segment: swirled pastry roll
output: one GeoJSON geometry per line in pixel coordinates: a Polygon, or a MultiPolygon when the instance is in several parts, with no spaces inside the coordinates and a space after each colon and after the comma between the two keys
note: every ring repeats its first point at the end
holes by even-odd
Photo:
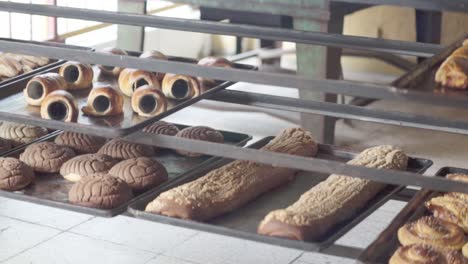
{"type": "Polygon", "coordinates": [[[36,75],[27,83],[26,87],[23,91],[26,100],[29,105],[36,106],[41,106],[42,102],[46,97],[48,95],[54,91],[58,90],[62,90],[67,88],[67,84],[63,77],[56,73],[45,73],[47,74],[36,75]]]}
{"type": "Polygon", "coordinates": [[[459,252],[455,251],[444,252],[439,249],[433,247],[429,245],[421,244],[410,244],[412,245],[403,246],[399,247],[395,253],[392,256],[388,264],[465,264],[463,257],[459,252]]]}
{"type": "Polygon", "coordinates": [[[188,76],[172,74],[167,73],[164,78],[162,84],[162,90],[165,96],[168,98],[176,100],[183,100],[195,97],[199,95],[201,91],[198,81],[195,78],[188,76]]]}
{"type": "Polygon", "coordinates": [[[157,115],[166,111],[168,103],[166,98],[160,89],[150,86],[146,85],[139,88],[134,92],[132,96],[131,103],[133,111],[137,113],[139,116],[148,117],[157,115]]]}
{"type": "Polygon", "coordinates": [[[79,112],[77,103],[73,95],[63,90],[58,90],[49,94],[44,100],[41,106],[40,112],[43,119],[48,119],[61,121],[68,122],[76,122],[78,117],[79,112]]]}
{"type": "Polygon", "coordinates": [[[124,101],[123,97],[120,92],[113,88],[109,86],[103,86],[92,89],[88,97],[87,106],[83,107],[82,110],[86,115],[93,116],[112,116],[119,115],[123,113],[123,107],[124,101]]]}
{"type": "Polygon", "coordinates": [[[435,77],[435,81],[445,86],[458,89],[468,89],[468,40],[464,40],[463,46],[454,51],[442,64],[436,73],[435,77]]]}
{"type": "Polygon", "coordinates": [[[119,76],[118,83],[119,83],[119,87],[122,93],[127,96],[131,97],[135,91],[141,87],[146,86],[150,86],[156,89],[160,89],[160,84],[155,73],[150,72],[141,70],[133,69],[124,69],[119,76]]]}
{"type": "Polygon", "coordinates": [[[79,63],[80,62],[67,62],[60,67],[59,73],[64,79],[67,83],[67,89],[72,90],[86,89],[91,87],[92,85],[94,75],[93,70],[91,65],[79,63]]]}

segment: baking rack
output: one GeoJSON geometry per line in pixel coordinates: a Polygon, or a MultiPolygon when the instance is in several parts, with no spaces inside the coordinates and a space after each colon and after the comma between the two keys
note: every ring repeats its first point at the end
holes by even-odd
{"type": "MultiPolygon", "coordinates": [[[[357,82],[321,79],[297,75],[260,72],[202,66],[180,62],[160,60],[147,60],[126,56],[120,56],[62,47],[57,47],[25,42],[18,43],[0,39],[0,50],[7,52],[20,52],[24,54],[45,56],[56,59],[79,61],[85,63],[134,68],[151,71],[190,75],[236,82],[244,82],[296,88],[300,90],[356,96],[377,99],[386,99],[444,106],[468,108],[468,98],[452,95],[435,93],[403,88],[392,85],[381,85],[357,82]]],[[[434,60],[445,58],[450,52],[450,47],[431,44],[348,36],[321,32],[274,28],[143,15],[135,14],[43,5],[8,2],[0,2],[1,11],[98,21],[108,23],[246,37],[259,38],[280,41],[290,41],[295,43],[381,52],[430,58],[422,66],[428,65],[434,60]]],[[[446,179],[419,175],[414,173],[358,167],[334,161],[300,157],[220,144],[136,132],[125,136],[129,140],[140,143],[175,149],[179,149],[227,158],[247,160],[307,171],[323,173],[336,173],[391,184],[420,187],[445,192],[461,192],[468,193],[468,183],[453,182],[446,179]]],[[[328,116],[427,129],[468,135],[468,122],[443,119],[430,116],[372,109],[354,106],[237,91],[225,90],[206,96],[205,100],[210,100],[328,116]]],[[[349,2],[367,4],[395,4],[431,10],[443,10],[468,11],[468,1],[464,0],[441,1],[437,0],[407,0],[403,1],[389,0],[341,0],[337,2],[349,2]]],[[[257,1],[252,0],[226,1],[180,0],[185,3],[214,5],[247,4],[257,6],[262,2],[267,10],[277,4],[293,10],[298,3],[279,0],[257,1]]],[[[323,251],[324,253],[350,257],[356,257],[360,250],[354,248],[334,245],[323,251]]],[[[327,5],[328,1],[311,0],[306,2],[317,8],[305,9],[314,12],[316,19],[328,20],[329,13],[320,3],[327,5]]],[[[44,122],[22,120],[33,125],[41,125],[57,129],[74,131],[65,123],[49,120],[44,122]]],[[[12,113],[0,115],[0,120],[18,121],[18,117],[12,113]]],[[[93,130],[89,133],[104,137],[108,131],[103,128],[99,130],[93,130]]],[[[289,246],[287,239],[278,244],[289,246]]]]}

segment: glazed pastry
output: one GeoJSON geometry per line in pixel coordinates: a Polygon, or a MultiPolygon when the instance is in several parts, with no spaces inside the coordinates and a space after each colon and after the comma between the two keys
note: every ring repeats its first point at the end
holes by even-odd
{"type": "Polygon", "coordinates": [[[100,154],[104,154],[112,157],[118,159],[127,159],[141,157],[150,157],[155,155],[154,149],[150,146],[129,142],[122,139],[113,139],[105,144],[98,152],[100,154]]]}
{"type": "MultiPolygon", "coordinates": [[[[455,173],[457,174],[449,174],[445,177],[451,180],[466,182],[468,183],[468,175],[459,173],[455,173]]],[[[465,204],[468,203],[468,194],[464,193],[447,193],[445,196],[453,197],[465,201],[465,204]]]]}
{"type": "MultiPolygon", "coordinates": [[[[12,147],[12,145],[10,141],[6,139],[0,138],[0,154],[10,150],[12,147]]],[[[0,126],[1,128],[1,124],[0,126]]]]}
{"type": "Polygon", "coordinates": [[[51,93],[45,97],[42,103],[40,111],[42,119],[49,119],[67,122],[76,122],[78,117],[79,112],[77,103],[73,95],[63,90],[58,90],[51,93]]]}
{"type": "Polygon", "coordinates": [[[399,247],[390,259],[389,264],[464,264],[463,256],[458,252],[454,251],[446,252],[440,250],[429,245],[419,244],[413,244],[411,245],[403,246],[399,247]]]}
{"type": "Polygon", "coordinates": [[[85,89],[91,87],[94,75],[93,71],[92,66],[88,64],[84,64],[77,62],[68,62],[60,66],[59,73],[64,79],[67,83],[67,88],[71,90],[85,89]]]}
{"type": "MultiPolygon", "coordinates": [[[[140,56],[140,58],[157,59],[168,60],[167,56],[166,56],[162,53],[158,51],[152,50],[144,52],[140,56]]],[[[160,83],[164,77],[165,73],[163,73],[155,72],[156,78],[157,78],[160,83]]]]}
{"type": "Polygon", "coordinates": [[[162,90],[164,94],[167,98],[178,100],[183,100],[195,97],[200,94],[200,87],[198,82],[194,77],[180,75],[172,74],[167,73],[164,78],[162,82],[162,90]]]}
{"type": "Polygon", "coordinates": [[[82,154],[91,153],[95,153],[105,144],[107,140],[105,138],[84,134],[73,132],[68,132],[68,131],[60,134],[55,138],[54,142],[59,145],[69,147],[73,149],[77,153],[82,154]]]}
{"type": "Polygon", "coordinates": [[[164,182],[168,180],[168,174],[165,168],[162,164],[157,161],[150,158],[141,157],[139,158],[134,158],[122,161],[116,165],[109,171],[109,175],[119,178],[127,183],[133,190],[138,192],[146,190],[159,185],[164,182]]]}
{"type": "Polygon", "coordinates": [[[54,91],[58,90],[62,90],[67,88],[67,84],[63,77],[56,73],[47,73],[45,74],[37,75],[32,78],[27,84],[25,89],[23,90],[25,98],[28,104],[34,106],[41,106],[42,102],[46,97],[48,95],[54,91]]]}
{"type": "Polygon", "coordinates": [[[440,197],[436,197],[425,203],[426,208],[433,213],[434,216],[441,219],[455,224],[462,228],[468,234],[468,205],[467,201],[454,197],[448,196],[442,196],[440,197]]]}
{"type": "Polygon", "coordinates": [[[435,81],[438,83],[451,88],[460,89],[468,89],[468,43],[466,40],[463,44],[463,46],[454,51],[442,64],[436,73],[435,77],[435,81]]]}
{"type": "Polygon", "coordinates": [[[84,155],[77,156],[69,160],[62,165],[60,169],[60,174],[66,179],[70,181],[77,182],[83,177],[92,175],[96,173],[106,173],[119,161],[109,156],[101,154],[86,154],[84,155]]]}
{"type": "Polygon", "coordinates": [[[160,89],[160,83],[157,78],[157,75],[154,73],[146,71],[134,69],[124,69],[119,76],[118,83],[119,83],[119,87],[122,93],[127,96],[131,97],[135,90],[146,85],[151,86],[156,89],[160,89]]]}
{"type": "MultiPolygon", "coordinates": [[[[101,71],[101,73],[102,73],[113,76],[119,76],[119,75],[123,69],[119,67],[109,66],[98,65],[98,67],[101,71]]],[[[122,55],[126,56],[128,55],[127,52],[121,49],[117,48],[106,48],[102,50],[99,52],[117,55],[122,55]]]]}
{"type": "MultiPolygon", "coordinates": [[[[206,141],[218,143],[223,143],[224,139],[222,133],[216,130],[209,127],[203,126],[196,126],[192,127],[188,127],[179,131],[176,136],[179,137],[190,139],[206,141]]],[[[198,157],[204,155],[197,153],[189,152],[181,150],[175,150],[179,154],[191,157],[198,157]]]]}
{"type": "Polygon", "coordinates": [[[118,207],[129,201],[133,196],[130,187],[123,181],[104,173],[98,173],[91,176],[82,177],[82,179],[73,185],[69,192],[69,202],[77,205],[101,209],[110,209],[118,207]]]}
{"type": "Polygon", "coordinates": [[[442,250],[460,250],[465,243],[465,239],[463,230],[455,224],[448,222],[432,216],[425,216],[414,222],[408,223],[401,227],[398,231],[398,239],[402,245],[419,244],[428,244],[442,250]]]}
{"type": "Polygon", "coordinates": [[[131,101],[132,108],[134,112],[141,116],[146,117],[151,117],[157,115],[166,111],[167,109],[167,102],[166,98],[159,88],[156,88],[146,85],[139,88],[133,93],[131,101]]]}
{"type": "MultiPolygon", "coordinates": [[[[190,182],[164,192],[146,206],[146,211],[178,218],[205,221],[226,213],[236,210],[262,194],[287,183],[294,179],[296,170],[287,168],[276,167],[269,165],[237,160],[210,172],[204,176],[190,182]]],[[[291,128],[285,130],[265,146],[261,150],[308,157],[315,156],[318,149],[317,145],[310,133],[299,128],[291,128]]]]}
{"type": "Polygon", "coordinates": [[[0,76],[3,76],[9,78],[14,77],[20,74],[22,70],[22,65],[16,59],[9,56],[1,56],[0,59],[0,76]]]}
{"type": "MultiPolygon", "coordinates": [[[[294,203],[285,209],[281,209],[270,212],[261,222],[258,228],[258,233],[263,235],[286,238],[294,240],[316,241],[322,238],[337,225],[351,218],[365,206],[369,200],[370,200],[386,186],[385,184],[338,174],[332,174],[326,180],[319,183],[306,192],[294,203]]],[[[350,165],[381,169],[405,170],[407,166],[408,158],[404,152],[392,146],[386,145],[366,149],[348,163],[350,165]]]]}
{"type": "Polygon", "coordinates": [[[88,97],[87,106],[83,107],[82,110],[86,115],[98,117],[106,116],[110,116],[121,115],[123,112],[123,107],[124,101],[123,97],[120,92],[113,88],[109,86],[103,86],[92,89],[88,97]]]}
{"type": "Polygon", "coordinates": [[[179,128],[175,125],[164,121],[158,121],[144,128],[142,131],[146,133],[157,134],[172,136],[174,136],[179,132],[179,128]]]}
{"type": "Polygon", "coordinates": [[[31,126],[23,124],[14,123],[8,122],[4,122],[0,127],[0,138],[2,138],[10,141],[13,147],[19,146],[19,145],[31,143],[31,142],[48,134],[48,132],[46,128],[31,126]]]}
{"type": "Polygon", "coordinates": [[[462,249],[463,256],[466,258],[468,258],[468,242],[467,242],[462,249]]]}
{"type": "MultiPolygon", "coordinates": [[[[205,57],[198,62],[198,65],[217,67],[232,68],[232,63],[228,60],[224,58],[218,57],[205,57]]],[[[198,80],[200,84],[201,90],[203,92],[205,92],[210,89],[220,84],[220,81],[215,80],[206,78],[198,77],[198,80]]]]}
{"type": "Polygon", "coordinates": [[[22,189],[34,181],[35,176],[33,170],[28,166],[24,163],[19,160],[14,158],[5,157],[0,157],[0,189],[10,191],[14,191],[22,189]]]}
{"type": "Polygon", "coordinates": [[[67,161],[75,156],[74,151],[70,148],[58,145],[52,142],[40,142],[27,146],[23,153],[20,154],[20,160],[30,166],[33,170],[37,172],[50,173],[56,173],[60,171],[60,167],[67,161]]]}

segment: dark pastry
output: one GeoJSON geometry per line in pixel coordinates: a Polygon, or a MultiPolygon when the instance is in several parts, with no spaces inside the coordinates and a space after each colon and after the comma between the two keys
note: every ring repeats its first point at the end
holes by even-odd
{"type": "Polygon", "coordinates": [[[73,95],[63,90],[58,90],[53,92],[46,96],[42,103],[40,111],[42,118],[67,122],[76,122],[78,117],[79,112],[77,103],[73,95]]]}
{"type": "Polygon", "coordinates": [[[83,154],[86,153],[95,153],[105,144],[107,140],[105,138],[84,134],[73,132],[67,132],[60,133],[55,139],[55,143],[62,146],[66,146],[71,148],[77,153],[83,154]]]}
{"type": "Polygon", "coordinates": [[[91,87],[94,75],[93,71],[92,66],[88,64],[84,64],[77,62],[67,62],[60,67],[59,73],[64,79],[67,83],[67,89],[72,90],[86,89],[91,87]]]}
{"type": "Polygon", "coordinates": [[[143,191],[159,185],[164,182],[168,179],[168,174],[165,168],[162,164],[157,161],[150,158],[142,157],[138,158],[135,158],[122,161],[114,166],[109,172],[111,176],[119,178],[126,182],[134,191],[143,191]]]}
{"type": "Polygon", "coordinates": [[[31,126],[23,124],[14,123],[8,122],[4,122],[0,127],[0,138],[6,139],[11,141],[13,148],[20,145],[29,143],[48,134],[47,128],[31,126]]]}
{"type": "Polygon", "coordinates": [[[69,160],[62,165],[60,169],[60,174],[67,180],[75,182],[79,181],[82,177],[104,172],[107,173],[118,161],[111,157],[106,155],[100,154],[87,154],[83,155],[77,156],[69,160]]]}
{"type": "Polygon", "coordinates": [[[129,142],[122,139],[113,139],[105,144],[98,152],[100,154],[104,154],[112,157],[118,159],[127,159],[141,157],[150,157],[155,155],[153,147],[145,145],[129,142]]]}
{"type": "Polygon", "coordinates": [[[58,145],[52,142],[39,142],[41,143],[36,143],[29,146],[20,155],[20,160],[30,166],[34,171],[48,173],[55,173],[60,171],[60,167],[67,161],[75,156],[74,151],[70,148],[58,145]]]}
{"type": "Polygon", "coordinates": [[[17,190],[22,189],[34,181],[35,176],[33,170],[28,166],[24,163],[17,159],[8,157],[4,158],[2,157],[0,160],[0,189],[4,190],[13,191],[17,190]]]}
{"type": "MultiPolygon", "coordinates": [[[[223,143],[224,141],[223,134],[218,131],[209,127],[203,126],[196,126],[192,127],[189,127],[181,130],[176,136],[179,137],[190,139],[206,141],[218,143],[223,143]]],[[[197,157],[202,156],[202,154],[194,153],[181,150],[176,150],[176,152],[182,155],[193,157],[197,157]]]]}
{"type": "Polygon", "coordinates": [[[144,128],[142,131],[146,133],[158,134],[171,136],[175,136],[179,131],[178,127],[176,125],[163,121],[158,121],[144,128]]]}

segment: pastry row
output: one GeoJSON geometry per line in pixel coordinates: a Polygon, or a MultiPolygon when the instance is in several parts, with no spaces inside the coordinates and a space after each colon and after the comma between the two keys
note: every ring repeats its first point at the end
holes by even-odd
{"type": "Polygon", "coordinates": [[[0,153],[3,153],[21,145],[30,143],[48,134],[48,130],[46,128],[27,125],[9,122],[0,122],[0,153]]]}
{"type": "Polygon", "coordinates": [[[44,57],[40,57],[8,53],[2,53],[0,56],[0,79],[2,80],[14,77],[23,73],[27,73],[37,68],[49,64],[49,59],[44,57]]]}

